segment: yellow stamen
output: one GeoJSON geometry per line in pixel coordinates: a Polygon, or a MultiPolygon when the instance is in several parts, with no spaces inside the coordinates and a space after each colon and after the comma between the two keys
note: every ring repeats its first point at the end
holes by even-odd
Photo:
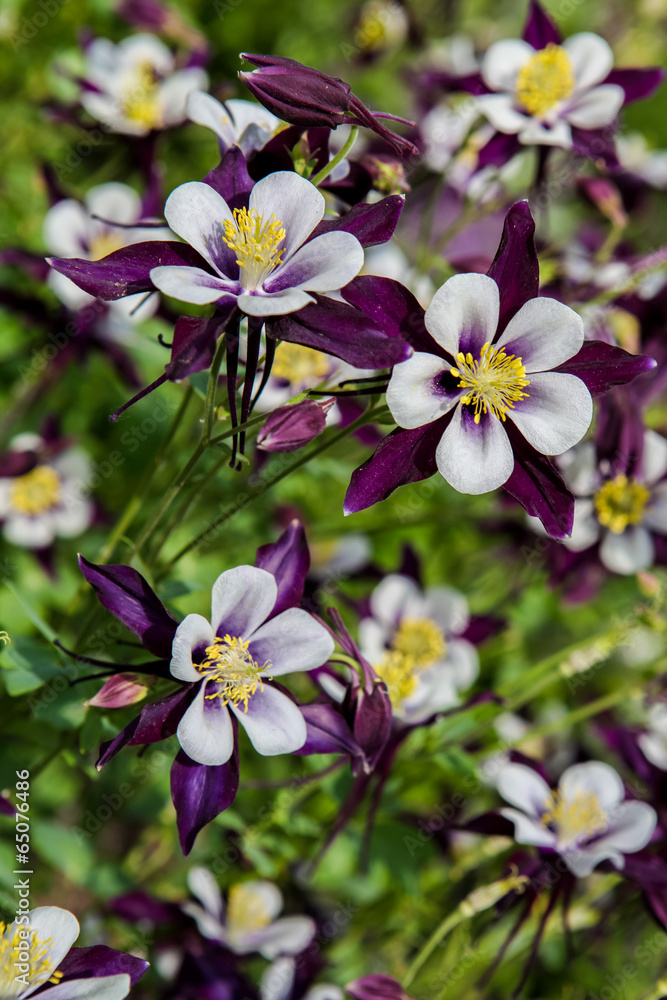
{"type": "Polygon", "coordinates": [[[553,792],[541,820],[547,825],[554,825],[560,846],[571,845],[587,840],[604,832],[608,825],[607,817],[596,795],[591,792],[579,791],[571,798],[565,799],[557,792],[553,792]]]}
{"type": "Polygon", "coordinates": [[[331,361],[327,356],[315,350],[301,345],[284,342],[280,342],[277,347],[272,372],[275,377],[284,379],[293,384],[314,385],[322,381],[329,372],[331,361]]]}
{"type": "Polygon", "coordinates": [[[542,118],[557,104],[571,95],[576,84],[572,65],[569,55],[563,47],[550,43],[545,48],[535,53],[523,66],[517,75],[516,90],[516,100],[529,114],[537,118],[542,118]]]}
{"type": "Polygon", "coordinates": [[[148,129],[162,127],[162,112],[158,102],[158,91],[160,80],[153,65],[149,62],[144,62],[138,67],[134,83],[126,89],[121,102],[121,111],[127,118],[148,129]]]}
{"type": "Polygon", "coordinates": [[[273,213],[270,219],[265,220],[256,210],[243,208],[234,210],[234,219],[224,221],[224,232],[223,241],[238,254],[236,260],[241,272],[240,281],[245,289],[255,290],[282,261],[281,254],[284,248],[280,247],[287,235],[282,223],[273,213]]]}
{"type": "Polygon", "coordinates": [[[616,535],[623,533],[629,525],[636,525],[641,523],[644,515],[645,509],[650,498],[650,491],[644,484],[631,480],[624,474],[619,474],[615,478],[604,483],[595,496],[594,501],[598,521],[616,535]]]}
{"type": "Polygon", "coordinates": [[[215,690],[205,695],[206,699],[221,698],[223,705],[232,704],[236,706],[242,703],[244,712],[248,711],[248,702],[257,689],[263,690],[262,673],[266,673],[272,666],[268,660],[260,667],[248,650],[249,641],[244,642],[240,637],[233,637],[228,634],[222,638],[216,637],[214,643],[205,649],[205,660],[194,666],[207,680],[215,683],[215,690]]]}
{"type": "Polygon", "coordinates": [[[508,409],[513,409],[515,403],[530,396],[522,390],[531,383],[526,377],[526,370],[520,358],[506,354],[503,349],[494,349],[488,341],[482,347],[479,360],[474,360],[472,354],[459,352],[456,358],[458,367],[449,369],[452,375],[461,379],[457,387],[471,390],[461,400],[461,404],[474,405],[474,420],[477,425],[480,421],[482,413],[490,412],[504,422],[508,409]]]}
{"type": "Polygon", "coordinates": [[[271,916],[267,909],[264,897],[253,884],[234,884],[229,891],[227,909],[227,925],[233,936],[241,936],[262,929],[271,922],[271,916]]]}
{"type": "Polygon", "coordinates": [[[404,618],[395,634],[390,648],[375,667],[377,673],[386,684],[390,700],[395,708],[399,708],[415,691],[420,673],[444,657],[446,653],[446,642],[441,629],[432,620],[404,618]]]}
{"type": "Polygon", "coordinates": [[[394,709],[400,709],[402,703],[410,697],[416,689],[419,671],[417,666],[411,658],[402,653],[389,649],[383,656],[381,661],[375,665],[376,672],[386,684],[389,698],[394,709]]]}
{"type": "Polygon", "coordinates": [[[88,250],[90,259],[93,260],[98,260],[123,247],[124,241],[120,234],[109,231],[102,233],[91,240],[88,250]]]}
{"type": "Polygon", "coordinates": [[[49,957],[52,939],[39,940],[33,930],[27,926],[7,925],[0,921],[0,997],[4,1000],[13,1000],[27,990],[26,979],[30,986],[46,982],[52,974],[52,962],[49,957]],[[18,966],[28,966],[28,972],[18,966]],[[17,981],[17,977],[23,978],[23,982],[17,981]]]}
{"type": "Polygon", "coordinates": [[[57,473],[52,467],[44,465],[37,467],[28,473],[14,479],[11,486],[10,499],[11,506],[15,511],[29,516],[33,516],[41,514],[57,505],[61,497],[61,481],[57,473]]]}

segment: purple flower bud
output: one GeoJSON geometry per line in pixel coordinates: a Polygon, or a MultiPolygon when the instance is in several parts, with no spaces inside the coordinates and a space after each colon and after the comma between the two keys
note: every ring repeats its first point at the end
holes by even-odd
{"type": "Polygon", "coordinates": [[[289,123],[305,127],[325,126],[333,128],[345,123],[365,126],[384,139],[402,157],[420,154],[417,147],[385,127],[378,119],[387,118],[411,126],[415,124],[389,114],[371,112],[351,91],[350,85],[338,78],[332,77],[296,61],[284,57],[242,54],[242,58],[259,67],[249,73],[241,72],[239,76],[253,94],[268,110],[289,123]]]}
{"type": "Polygon", "coordinates": [[[148,686],[140,681],[139,675],[128,673],[114,674],[105,682],[100,690],[87,704],[97,707],[106,708],[121,708],[136,703],[144,698],[148,690],[148,686]]]}
{"type": "Polygon", "coordinates": [[[326,415],[336,401],[333,397],[320,402],[305,400],[299,403],[278,408],[268,417],[257,438],[257,445],[261,450],[273,452],[289,452],[297,450],[305,445],[322,432],[326,425],[326,415]]]}
{"type": "Polygon", "coordinates": [[[382,974],[371,974],[357,980],[345,987],[347,993],[356,1000],[410,1000],[400,983],[392,977],[382,974]]]}

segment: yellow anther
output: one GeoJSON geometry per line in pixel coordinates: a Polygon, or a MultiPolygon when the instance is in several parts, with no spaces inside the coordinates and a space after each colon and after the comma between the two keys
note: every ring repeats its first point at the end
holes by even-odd
{"type": "Polygon", "coordinates": [[[566,800],[557,791],[553,793],[541,820],[546,824],[555,827],[560,845],[571,845],[587,840],[604,832],[608,825],[607,817],[594,792],[580,791],[566,800]]]}
{"type": "Polygon", "coordinates": [[[239,936],[259,930],[271,923],[271,915],[268,911],[264,897],[258,889],[251,884],[234,884],[229,891],[227,909],[227,926],[233,936],[239,936]]]}
{"type": "Polygon", "coordinates": [[[594,501],[598,521],[616,535],[623,533],[629,525],[636,525],[641,523],[650,497],[650,491],[644,484],[631,480],[625,474],[619,474],[615,478],[604,483],[595,496],[594,501]]]}
{"type": "Polygon", "coordinates": [[[271,666],[268,660],[260,667],[249,651],[249,641],[244,642],[240,637],[233,637],[228,634],[223,638],[217,637],[212,645],[206,648],[204,661],[196,665],[196,669],[210,682],[215,682],[215,689],[204,696],[208,699],[221,698],[223,705],[232,704],[236,706],[242,703],[244,712],[247,712],[249,700],[258,688],[263,691],[263,683],[261,673],[266,673],[271,666]]]}
{"type": "Polygon", "coordinates": [[[108,231],[102,233],[91,240],[88,249],[90,260],[98,260],[108,255],[124,246],[124,241],[120,234],[108,231]]]}
{"type": "Polygon", "coordinates": [[[273,214],[266,222],[256,209],[234,209],[234,220],[225,220],[223,241],[237,254],[236,261],[241,271],[240,279],[244,288],[251,290],[257,289],[273,270],[281,263],[282,244],[286,235],[282,222],[273,214]]]}
{"type": "Polygon", "coordinates": [[[462,404],[474,406],[474,422],[479,424],[482,413],[490,412],[504,422],[508,410],[513,409],[515,403],[530,396],[522,390],[531,383],[526,377],[526,370],[520,358],[506,354],[503,349],[494,349],[488,341],[482,347],[479,360],[475,362],[470,351],[465,356],[461,351],[456,357],[458,367],[450,369],[451,374],[461,379],[457,387],[471,390],[460,399],[462,404]]]}
{"type": "Polygon", "coordinates": [[[61,480],[57,473],[52,467],[44,465],[36,468],[22,476],[15,478],[12,482],[10,494],[10,502],[12,509],[21,514],[32,516],[41,514],[57,505],[61,497],[61,480]]]}
{"type": "Polygon", "coordinates": [[[557,104],[571,95],[576,84],[572,65],[569,55],[563,47],[550,43],[545,48],[537,52],[526,62],[517,75],[516,92],[516,100],[529,114],[537,118],[542,118],[557,104]]]}
{"type": "Polygon", "coordinates": [[[162,127],[162,112],[158,99],[158,89],[160,81],[153,65],[146,61],[139,66],[132,84],[126,89],[120,104],[122,113],[129,119],[149,129],[162,127]]]}
{"type": "Polygon", "coordinates": [[[280,342],[277,347],[272,372],[275,377],[284,379],[293,384],[313,385],[322,381],[329,372],[331,361],[327,356],[315,350],[301,345],[284,342],[280,342]]]}
{"type": "Polygon", "coordinates": [[[392,705],[397,709],[415,692],[420,673],[444,657],[446,652],[446,642],[441,629],[432,620],[405,618],[401,623],[395,634],[391,645],[375,668],[379,676],[385,682],[392,705]]]}
{"type": "Polygon", "coordinates": [[[47,981],[52,973],[52,963],[50,959],[51,939],[39,940],[31,927],[8,925],[0,921],[0,997],[4,1000],[12,1000],[26,991],[25,983],[16,980],[19,970],[14,963],[28,966],[27,978],[31,987],[47,981]],[[27,956],[27,961],[22,960],[27,956]]]}

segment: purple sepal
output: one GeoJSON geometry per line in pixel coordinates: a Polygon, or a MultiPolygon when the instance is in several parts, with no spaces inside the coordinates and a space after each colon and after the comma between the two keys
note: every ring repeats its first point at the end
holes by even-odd
{"type": "Polygon", "coordinates": [[[404,205],[404,198],[399,195],[391,195],[374,204],[365,204],[357,205],[348,212],[337,219],[321,221],[308,239],[312,239],[324,233],[332,231],[344,231],[353,234],[363,247],[367,248],[389,242],[394,232],[404,205]]]}
{"type": "Polygon", "coordinates": [[[298,450],[307,444],[324,431],[326,424],[326,414],[335,402],[335,397],[326,400],[318,401],[307,399],[295,404],[287,404],[274,410],[268,417],[259,432],[256,441],[257,447],[262,451],[286,453],[298,450]]]}
{"type": "Polygon", "coordinates": [[[573,374],[582,380],[593,396],[599,396],[614,386],[627,384],[641,374],[656,368],[657,363],[654,359],[644,355],[633,355],[620,348],[601,341],[587,341],[576,355],[553,371],[573,374]]]}
{"type": "Polygon", "coordinates": [[[102,744],[100,756],[96,764],[98,771],[104,766],[125,746],[146,745],[166,739],[174,734],[182,717],[196,693],[198,685],[194,684],[185,686],[156,702],[146,704],[142,709],[140,715],[134,719],[111,741],[102,744]]]}
{"type": "Polygon", "coordinates": [[[549,43],[557,45],[562,44],[562,36],[543,8],[537,0],[531,0],[523,33],[523,39],[534,48],[538,50],[545,48],[549,43]]]}
{"type": "Polygon", "coordinates": [[[649,97],[663,81],[665,76],[665,70],[657,67],[649,67],[645,68],[613,69],[602,83],[607,84],[615,84],[621,87],[625,93],[625,104],[649,97]]]}
{"type": "Polygon", "coordinates": [[[139,638],[147,650],[159,657],[170,660],[172,643],[178,622],[167,610],[143,577],[133,568],[122,565],[95,565],[79,555],[78,559],[80,568],[85,578],[94,589],[101,604],[139,638]]]}
{"type": "Polygon", "coordinates": [[[600,161],[609,170],[619,170],[621,166],[616,153],[614,141],[614,132],[615,126],[608,126],[603,129],[594,129],[588,130],[572,127],[572,140],[574,152],[596,161],[600,161]]]}
{"type": "Polygon", "coordinates": [[[377,327],[364,313],[349,304],[314,294],[316,302],[296,312],[268,320],[266,326],[267,334],[275,339],[303,345],[336,356],[358,368],[377,369],[389,367],[407,358],[411,353],[407,344],[399,336],[392,336],[377,327]]]}
{"type": "Polygon", "coordinates": [[[467,832],[478,833],[487,836],[502,836],[507,837],[513,840],[515,827],[513,822],[496,812],[488,812],[483,814],[473,817],[464,824],[462,828],[467,832]]]}
{"type": "Polygon", "coordinates": [[[0,815],[7,815],[14,816],[16,811],[15,807],[9,799],[4,795],[0,794],[0,815]]]}
{"type": "Polygon", "coordinates": [[[488,166],[501,167],[512,159],[523,148],[516,135],[496,132],[478,153],[477,167],[478,171],[488,166]]]}
{"type": "Polygon", "coordinates": [[[305,755],[325,753],[335,753],[344,754],[354,757],[361,756],[362,750],[354,738],[349,726],[338,708],[331,704],[321,703],[314,703],[300,706],[307,728],[307,736],[305,745],[295,752],[298,755],[305,755]]]}
{"type": "Polygon", "coordinates": [[[210,318],[201,318],[185,316],[179,318],[174,329],[170,361],[165,367],[165,374],[170,381],[179,381],[187,376],[207,369],[212,361],[217,341],[227,324],[236,307],[234,301],[222,307],[218,307],[216,314],[210,318]]]}
{"type": "Polygon", "coordinates": [[[174,903],[166,903],[141,890],[134,890],[113,899],[110,905],[111,912],[126,921],[136,924],[140,921],[147,921],[154,924],[161,923],[182,922],[187,919],[178,905],[174,903]]]}
{"type": "Polygon", "coordinates": [[[105,977],[124,974],[130,976],[131,984],[135,985],[149,966],[149,962],[104,945],[97,945],[90,947],[73,947],[59,965],[58,969],[62,976],[61,982],[82,979],[105,977]]]}
{"type": "Polygon", "coordinates": [[[474,645],[478,645],[498,634],[507,626],[507,620],[498,617],[487,615],[480,615],[471,617],[465,630],[460,636],[474,645]]]}
{"type": "Polygon", "coordinates": [[[54,269],[69,278],[79,287],[90,294],[107,301],[115,300],[131,294],[153,291],[154,287],[150,279],[150,271],[157,266],[186,266],[199,267],[212,274],[210,266],[192,247],[185,243],[156,240],[133,244],[120,249],[97,261],[93,261],[77,258],[51,258],[50,263],[54,269]]]}
{"type": "Polygon", "coordinates": [[[233,145],[225,152],[219,165],[212,170],[204,177],[203,181],[214,189],[226,202],[233,209],[247,205],[248,196],[254,184],[248,172],[246,160],[239,146],[233,145]]]}
{"type": "Polygon", "coordinates": [[[510,207],[505,218],[502,234],[496,255],[487,273],[498,285],[500,296],[500,315],[498,329],[498,337],[513,317],[527,301],[539,295],[539,264],[534,243],[535,224],[527,201],[520,201],[510,207]]]}
{"type": "Polygon", "coordinates": [[[276,542],[261,546],[257,549],[255,566],[269,572],[275,577],[278,588],[278,595],[272,613],[272,617],[289,608],[298,607],[302,599],[306,577],[310,566],[310,556],[303,525],[295,518],[276,542]]]}
{"type": "Polygon", "coordinates": [[[357,513],[384,499],[400,486],[420,481],[434,475],[437,470],[435,456],[437,445],[444,431],[448,417],[444,417],[427,426],[409,430],[398,428],[384,438],[370,458],[361,466],[353,472],[344,503],[344,514],[357,513]]]}
{"type": "Polygon", "coordinates": [[[180,843],[184,856],[189,854],[201,829],[232,804],[237,793],[239,782],[238,723],[232,718],[234,733],[234,751],[229,761],[223,765],[211,766],[199,764],[192,760],[181,750],[175,759],[171,769],[171,795],[177,815],[177,825],[180,843]]]}
{"type": "Polygon", "coordinates": [[[386,277],[365,275],[356,278],[341,290],[343,297],[351,304],[363,312],[382,330],[389,336],[402,338],[415,350],[444,356],[443,351],[426,330],[424,323],[424,310],[413,294],[402,283],[386,277]]]}
{"type": "Polygon", "coordinates": [[[369,974],[345,986],[345,991],[355,1000],[410,1000],[399,982],[387,974],[369,974]]]}
{"type": "Polygon", "coordinates": [[[562,538],[571,534],[574,515],[574,498],[557,469],[549,459],[532,448],[508,421],[505,426],[513,448],[515,461],[513,473],[504,485],[504,489],[520,503],[529,514],[539,518],[548,534],[556,538],[562,538]]]}
{"type": "Polygon", "coordinates": [[[33,469],[38,463],[39,457],[36,452],[29,450],[22,451],[16,450],[14,451],[10,450],[0,454],[0,477],[5,478],[12,478],[24,475],[33,469]]]}

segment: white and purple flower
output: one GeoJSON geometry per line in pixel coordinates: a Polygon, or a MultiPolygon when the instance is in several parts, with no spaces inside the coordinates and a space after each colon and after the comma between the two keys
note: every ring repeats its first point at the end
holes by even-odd
{"type": "Polygon", "coordinates": [[[601,861],[609,860],[620,871],[625,865],[624,855],[639,851],[650,842],[657,822],[656,812],[649,804],[633,800],[625,802],[625,791],[622,780],[612,767],[602,762],[592,761],[568,767],[562,774],[557,789],[553,790],[535,770],[522,764],[509,763],[503,766],[498,776],[497,788],[502,796],[514,808],[502,808],[501,814],[514,823],[516,842],[553,850],[560,854],[570,871],[577,877],[589,876],[601,861]]]}
{"type": "Polygon", "coordinates": [[[296,671],[307,671],[323,665],[332,653],[334,645],[329,633],[307,612],[298,608],[289,608],[271,618],[278,594],[275,577],[265,570],[250,566],[240,566],[222,573],[213,586],[211,622],[197,614],[188,615],[176,630],[172,647],[171,674],[182,682],[200,685],[196,696],[180,721],[177,732],[180,745],[190,759],[200,764],[215,766],[229,762],[234,750],[235,734],[232,716],[242,724],[256,751],[265,756],[294,752],[304,745],[307,733],[305,720],[298,706],[270,681],[296,671]]]}
{"type": "Polygon", "coordinates": [[[645,732],[641,733],[637,739],[638,746],[649,762],[662,771],[667,771],[667,705],[663,702],[656,702],[650,708],[648,714],[648,726],[645,732]]]}
{"type": "Polygon", "coordinates": [[[261,105],[254,102],[237,99],[231,99],[222,104],[208,93],[199,90],[191,92],[188,96],[186,109],[189,120],[213,131],[218,138],[222,154],[233,145],[238,145],[246,158],[251,153],[262,148],[283,125],[279,119],[261,105]]]}
{"type": "Polygon", "coordinates": [[[201,255],[213,272],[198,267],[173,265],[154,267],[149,274],[155,286],[171,297],[194,304],[236,304],[244,313],[259,317],[282,315],[299,310],[314,300],[310,292],[333,292],[348,284],[362,269],[364,258],[362,246],[351,233],[340,231],[328,232],[310,239],[311,235],[324,216],[325,198],[316,187],[293,171],[279,171],[263,178],[251,189],[248,207],[231,209],[219,193],[204,182],[189,182],[176,189],[167,200],[165,214],[170,227],[201,255]]]}

